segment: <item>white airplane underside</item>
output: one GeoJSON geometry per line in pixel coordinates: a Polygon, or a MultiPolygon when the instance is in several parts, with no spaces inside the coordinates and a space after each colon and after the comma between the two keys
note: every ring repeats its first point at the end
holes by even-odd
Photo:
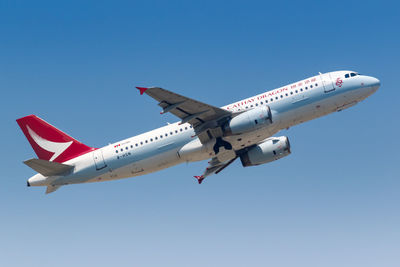
{"type": "Polygon", "coordinates": [[[210,160],[203,174],[194,177],[201,183],[208,175],[219,173],[239,157],[244,167],[260,165],[285,157],[291,153],[289,140],[286,136],[272,137],[280,130],[353,106],[375,92],[381,86],[378,79],[362,75],[352,71],[336,71],[319,75],[233,103],[220,108],[191,99],[158,87],[145,88],[139,86],[140,94],[146,94],[155,99],[162,110],[161,114],[169,112],[178,117],[181,121],[97,149],[87,146],[76,140],[34,115],[30,115],[16,120],[39,158],[23,162],[39,173],[28,179],[27,186],[47,186],[46,193],[51,193],[63,185],[114,180],[142,175],[161,170],[185,162],[210,160]]]}

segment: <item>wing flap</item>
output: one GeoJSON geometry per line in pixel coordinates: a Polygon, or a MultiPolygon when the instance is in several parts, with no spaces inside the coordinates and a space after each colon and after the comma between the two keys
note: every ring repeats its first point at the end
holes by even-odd
{"type": "Polygon", "coordinates": [[[49,161],[40,159],[36,159],[35,158],[24,161],[24,165],[25,164],[37,172],[45,176],[48,176],[63,175],[67,174],[75,167],[70,165],[49,161]]]}

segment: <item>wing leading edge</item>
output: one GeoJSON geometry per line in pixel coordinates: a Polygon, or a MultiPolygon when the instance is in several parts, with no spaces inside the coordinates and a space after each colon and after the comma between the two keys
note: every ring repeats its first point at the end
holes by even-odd
{"type": "Polygon", "coordinates": [[[212,138],[222,137],[222,132],[221,125],[232,116],[232,112],[195,100],[159,87],[152,87],[148,88],[142,87],[136,87],[140,92],[141,94],[145,93],[159,102],[158,105],[164,110],[160,113],[163,114],[169,112],[181,119],[181,124],[188,123],[192,125],[197,135],[203,144],[212,138]]]}

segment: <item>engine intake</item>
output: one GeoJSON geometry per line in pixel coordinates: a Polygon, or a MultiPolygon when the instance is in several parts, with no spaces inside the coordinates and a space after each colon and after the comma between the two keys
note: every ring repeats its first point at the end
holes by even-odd
{"type": "Polygon", "coordinates": [[[273,137],[268,139],[262,143],[250,148],[248,151],[240,156],[241,161],[243,166],[246,167],[250,166],[254,166],[271,162],[277,160],[286,156],[291,153],[290,148],[290,143],[288,137],[284,136],[279,137],[273,137]]]}

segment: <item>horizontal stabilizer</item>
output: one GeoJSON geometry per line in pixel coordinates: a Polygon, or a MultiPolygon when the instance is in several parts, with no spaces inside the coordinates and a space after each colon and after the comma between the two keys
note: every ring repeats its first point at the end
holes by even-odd
{"type": "Polygon", "coordinates": [[[56,185],[52,186],[54,185],[51,185],[47,186],[47,188],[45,194],[47,194],[51,193],[55,191],[61,187],[61,185],[56,185]]]}
{"type": "Polygon", "coordinates": [[[45,160],[32,158],[23,162],[37,172],[45,176],[65,175],[69,173],[74,167],[74,166],[69,165],[45,160]]]}

